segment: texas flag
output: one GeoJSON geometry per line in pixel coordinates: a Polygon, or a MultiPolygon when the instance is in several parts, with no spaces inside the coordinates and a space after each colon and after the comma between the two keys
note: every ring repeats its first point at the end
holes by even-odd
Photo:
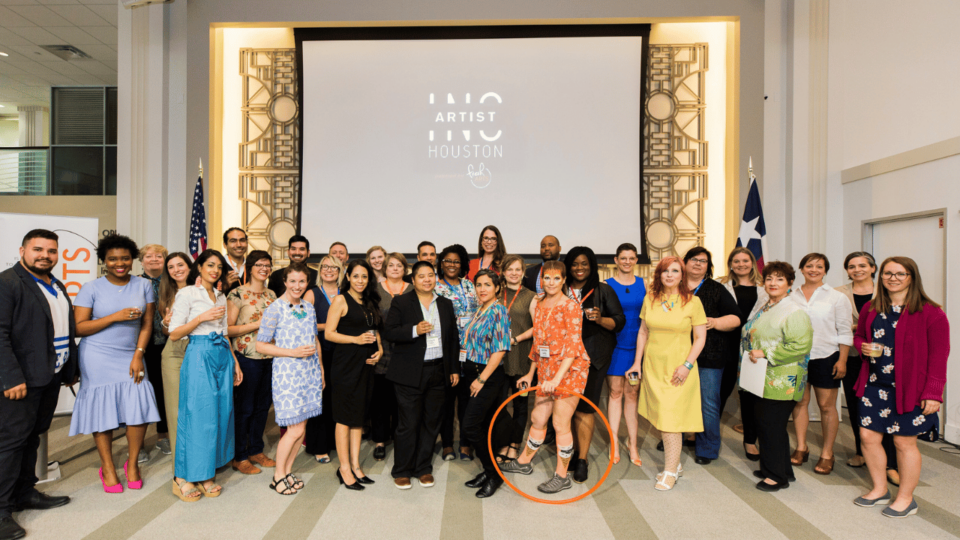
{"type": "Polygon", "coordinates": [[[758,269],[762,272],[764,265],[764,258],[766,251],[766,230],[756,177],[753,173],[751,159],[749,172],[750,180],[750,186],[744,210],[737,243],[738,247],[745,246],[752,252],[757,261],[758,269]]]}

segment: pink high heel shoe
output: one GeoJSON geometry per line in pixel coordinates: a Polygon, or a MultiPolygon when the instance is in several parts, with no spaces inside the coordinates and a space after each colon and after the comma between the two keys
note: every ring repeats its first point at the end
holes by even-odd
{"type": "MultiPolygon", "coordinates": [[[[140,490],[143,486],[143,481],[141,477],[141,480],[133,481],[127,480],[127,488],[134,490],[140,490]]],[[[127,469],[128,461],[126,461],[123,467],[125,475],[127,475],[127,469]]]]}
{"type": "Polygon", "coordinates": [[[99,477],[102,483],[104,491],[107,493],[122,493],[123,489],[122,482],[112,486],[106,486],[105,482],[101,467],[98,471],[99,477]]]}

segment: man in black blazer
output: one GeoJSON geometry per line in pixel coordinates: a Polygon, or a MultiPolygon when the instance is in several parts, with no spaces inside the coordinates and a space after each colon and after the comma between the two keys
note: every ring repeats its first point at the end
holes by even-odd
{"type": "Polygon", "coordinates": [[[73,385],[78,370],[75,324],[72,307],[65,286],[50,274],[58,260],[58,236],[51,231],[36,229],[26,234],[20,249],[20,262],[0,274],[0,387],[4,393],[0,400],[0,540],[20,538],[26,534],[12,517],[12,512],[27,509],[49,509],[67,504],[71,500],[65,496],[49,496],[34,489],[38,479],[35,474],[39,437],[49,429],[57,403],[61,384],[73,385]]]}
{"type": "Polygon", "coordinates": [[[433,264],[420,260],[413,267],[414,294],[405,294],[394,297],[384,325],[383,337],[394,344],[386,377],[394,383],[399,413],[399,419],[395,439],[395,463],[391,472],[398,489],[410,489],[410,478],[416,476],[423,487],[433,486],[432,465],[433,447],[441,427],[447,379],[455,387],[459,381],[459,334],[454,307],[451,301],[435,294],[436,276],[433,264]]]}
{"type": "MultiPolygon", "coordinates": [[[[558,239],[552,235],[547,235],[542,240],[540,246],[540,253],[543,262],[554,260],[560,260],[560,255],[561,247],[558,239]]],[[[540,280],[543,263],[530,266],[526,271],[521,285],[541,295],[543,291],[540,285],[540,280]]]]}

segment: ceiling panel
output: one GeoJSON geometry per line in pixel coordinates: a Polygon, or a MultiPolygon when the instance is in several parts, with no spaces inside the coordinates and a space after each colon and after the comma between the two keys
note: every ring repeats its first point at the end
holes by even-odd
{"type": "Polygon", "coordinates": [[[11,8],[21,8],[24,6],[12,6],[6,7],[0,6],[0,24],[5,27],[9,28],[13,27],[36,26],[36,24],[14,12],[11,8]]]}
{"type": "Polygon", "coordinates": [[[76,4],[80,4],[79,0],[38,0],[39,3],[45,5],[59,5],[76,4]]]}
{"type": "Polygon", "coordinates": [[[59,60],[52,62],[43,62],[41,63],[49,69],[61,74],[73,78],[74,75],[86,75],[87,73],[76,65],[79,61],[68,62],[63,60],[59,60]]]}
{"type": "Polygon", "coordinates": [[[77,27],[48,27],[49,33],[58,37],[65,43],[76,46],[86,52],[86,47],[81,47],[84,45],[89,45],[93,44],[98,45],[102,44],[98,39],[77,27]]]}
{"type": "Polygon", "coordinates": [[[6,52],[10,52],[4,49],[6,47],[20,45],[28,45],[33,44],[28,40],[24,39],[15,33],[9,28],[4,28],[0,27],[0,51],[6,52]]]}
{"type": "Polygon", "coordinates": [[[100,62],[92,60],[84,60],[86,61],[76,63],[76,66],[85,72],[89,74],[100,76],[111,75],[116,73],[116,70],[100,62]]]}
{"type": "Polygon", "coordinates": [[[0,0],[0,5],[36,5],[40,3],[36,0],[0,0]]]}
{"type": "Polygon", "coordinates": [[[74,5],[72,6],[57,6],[55,10],[71,21],[72,25],[81,26],[98,26],[111,24],[83,5],[74,5]]]}
{"type": "Polygon", "coordinates": [[[118,29],[112,26],[86,26],[80,25],[82,30],[95,37],[102,43],[116,47],[118,40],[118,29]]]}
{"type": "MultiPolygon", "coordinates": [[[[51,45],[68,44],[69,42],[63,39],[40,27],[21,27],[19,28],[10,28],[12,32],[28,40],[33,44],[42,45],[51,45]]],[[[48,27],[52,29],[57,27],[48,27]]],[[[64,28],[71,28],[69,27],[61,27],[64,28]]]]}
{"type": "MultiPolygon", "coordinates": [[[[66,15],[63,11],[69,6],[56,6],[56,12],[45,6],[39,5],[33,6],[8,6],[7,8],[36,25],[45,27],[50,26],[71,26],[74,24],[57,13],[66,15]]],[[[85,9],[83,6],[75,6],[85,9]]]]}
{"type": "Polygon", "coordinates": [[[82,50],[87,53],[93,58],[103,63],[116,69],[117,65],[117,52],[108,46],[101,44],[95,45],[86,45],[82,47],[82,50]]]}
{"type": "Polygon", "coordinates": [[[91,5],[87,7],[100,17],[116,27],[118,24],[118,7],[116,3],[112,5],[91,5]]]}
{"type": "Polygon", "coordinates": [[[37,61],[49,61],[60,60],[60,58],[36,45],[31,45],[27,46],[21,46],[11,47],[12,50],[29,59],[37,61]]]}
{"type": "Polygon", "coordinates": [[[117,0],[80,0],[80,4],[91,5],[113,5],[115,8],[119,6],[117,0]]]}

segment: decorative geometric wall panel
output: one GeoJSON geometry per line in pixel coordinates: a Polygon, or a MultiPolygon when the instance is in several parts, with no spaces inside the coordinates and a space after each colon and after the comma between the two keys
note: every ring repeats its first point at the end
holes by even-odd
{"type": "Polygon", "coordinates": [[[667,256],[684,254],[689,248],[703,244],[704,203],[707,196],[708,143],[705,139],[705,75],[708,68],[708,44],[700,43],[688,45],[649,45],[647,96],[644,111],[643,189],[648,252],[653,265],[644,272],[650,274],[658,261],[667,256]]]}
{"type": "Polygon", "coordinates": [[[286,250],[289,237],[296,233],[299,186],[299,168],[298,85],[296,67],[295,49],[240,49],[240,75],[242,79],[240,164],[240,196],[242,204],[242,222],[247,231],[251,249],[262,249],[270,253],[277,264],[285,264],[287,260],[286,250]]]}

